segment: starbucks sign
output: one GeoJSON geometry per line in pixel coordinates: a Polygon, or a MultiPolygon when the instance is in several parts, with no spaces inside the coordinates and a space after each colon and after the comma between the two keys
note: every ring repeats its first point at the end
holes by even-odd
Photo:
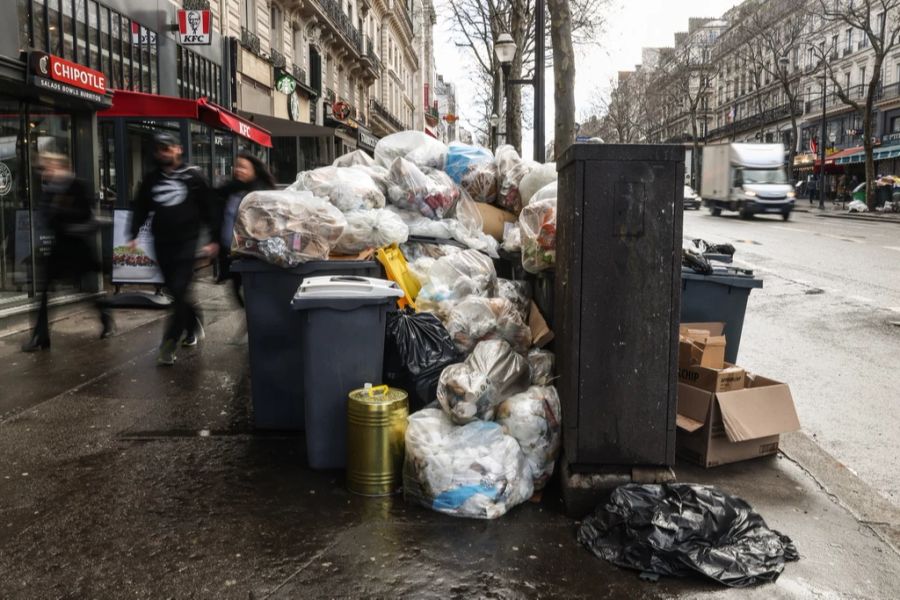
{"type": "Polygon", "coordinates": [[[13,178],[10,170],[5,163],[0,162],[0,196],[5,196],[12,190],[13,184],[13,178]]]}

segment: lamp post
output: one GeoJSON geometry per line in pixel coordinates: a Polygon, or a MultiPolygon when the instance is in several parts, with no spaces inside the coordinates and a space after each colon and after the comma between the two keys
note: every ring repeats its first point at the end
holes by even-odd
{"type": "Polygon", "coordinates": [[[534,89],[534,160],[543,164],[545,155],[544,106],[544,6],[545,0],[535,0],[535,65],[534,76],[530,79],[510,80],[509,76],[511,65],[517,50],[515,42],[509,33],[501,33],[495,42],[494,47],[495,54],[501,65],[504,83],[504,88],[507,99],[507,134],[510,129],[510,120],[515,117],[510,113],[508,106],[509,89],[513,85],[532,85],[534,89]]]}
{"type": "Polygon", "coordinates": [[[827,134],[826,107],[827,73],[827,67],[823,66],[822,99],[822,112],[821,129],[819,155],[820,153],[820,180],[819,209],[824,210],[825,206],[826,187],[825,164],[825,146],[827,134]]]}
{"type": "Polygon", "coordinates": [[[495,113],[490,116],[490,138],[491,150],[495,152],[497,147],[497,129],[499,122],[499,116],[495,113]]]}

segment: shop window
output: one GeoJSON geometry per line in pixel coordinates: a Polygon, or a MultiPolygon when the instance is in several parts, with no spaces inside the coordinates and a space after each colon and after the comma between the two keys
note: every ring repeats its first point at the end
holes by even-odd
{"type": "Polygon", "coordinates": [[[111,52],[112,60],[111,65],[113,89],[125,89],[123,78],[123,67],[121,50],[122,46],[120,38],[121,34],[120,15],[111,11],[110,27],[111,33],[111,52]]]}
{"type": "Polygon", "coordinates": [[[214,155],[212,184],[217,187],[226,183],[232,177],[234,158],[234,136],[229,134],[216,131],[213,133],[214,141],[214,155]]]}
{"type": "Polygon", "coordinates": [[[205,177],[210,181],[212,170],[212,148],[211,143],[210,128],[193,121],[190,126],[190,139],[191,149],[190,162],[201,170],[205,177]]]}
{"type": "Polygon", "coordinates": [[[115,79],[113,75],[113,69],[111,56],[110,33],[110,12],[105,6],[99,6],[100,47],[102,70],[107,77],[109,86],[113,88],[117,87],[115,84],[115,79]]]}
{"type": "Polygon", "coordinates": [[[123,89],[131,90],[135,89],[134,83],[133,63],[130,20],[124,17],[120,17],[121,44],[123,77],[122,84],[123,89]]]}
{"type": "Polygon", "coordinates": [[[280,8],[273,3],[271,6],[270,15],[271,34],[270,47],[279,52],[283,52],[283,14],[280,8]]]}
{"type": "Polygon", "coordinates": [[[32,39],[30,32],[31,24],[30,19],[29,4],[28,0],[16,0],[16,10],[18,18],[18,27],[20,44],[20,48],[24,48],[28,45],[28,41],[32,39]]]}
{"type": "Polygon", "coordinates": [[[34,0],[30,3],[31,7],[30,19],[31,18],[30,34],[31,40],[31,45],[36,48],[47,50],[47,33],[46,10],[45,0],[34,0]]]}
{"type": "Polygon", "coordinates": [[[89,56],[89,66],[94,69],[103,71],[100,59],[99,36],[99,8],[97,2],[91,0],[88,5],[88,16],[87,41],[89,56]]]}
{"type": "Polygon", "coordinates": [[[61,16],[58,10],[59,5],[57,0],[46,0],[47,12],[48,48],[49,52],[56,55],[61,56],[63,52],[62,29],[61,16]]]}
{"type": "Polygon", "coordinates": [[[255,34],[257,29],[256,22],[256,0],[241,0],[242,4],[241,21],[241,26],[251,32],[255,34]]]}
{"type": "Polygon", "coordinates": [[[900,116],[894,116],[896,117],[891,117],[890,122],[890,133],[900,133],[900,116]]]}
{"type": "Polygon", "coordinates": [[[150,93],[152,89],[151,76],[151,60],[150,47],[155,40],[151,38],[156,36],[143,26],[140,26],[141,54],[141,71],[142,91],[150,93]]]}
{"type": "Polygon", "coordinates": [[[63,20],[62,21],[62,28],[63,53],[60,55],[69,60],[75,60],[74,51],[74,23],[72,9],[72,4],[71,0],[61,0],[63,20]]]}
{"type": "Polygon", "coordinates": [[[75,6],[74,34],[76,43],[75,48],[75,60],[82,64],[89,64],[90,57],[88,53],[86,32],[85,27],[87,23],[87,9],[86,0],[74,0],[75,6]]]}

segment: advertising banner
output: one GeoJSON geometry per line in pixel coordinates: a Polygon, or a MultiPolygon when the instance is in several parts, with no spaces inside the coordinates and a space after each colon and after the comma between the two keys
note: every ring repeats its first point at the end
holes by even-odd
{"type": "Polygon", "coordinates": [[[137,238],[137,248],[131,249],[127,243],[130,237],[130,227],[132,211],[124,210],[115,210],[114,214],[112,283],[163,284],[163,277],[156,261],[153,239],[150,230],[150,220],[143,224],[137,238]]]}

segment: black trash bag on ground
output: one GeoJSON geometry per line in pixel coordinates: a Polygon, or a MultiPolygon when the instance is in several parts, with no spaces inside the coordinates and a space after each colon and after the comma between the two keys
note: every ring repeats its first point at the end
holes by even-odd
{"type": "Polygon", "coordinates": [[[733,256],[736,250],[732,244],[726,243],[715,244],[702,239],[695,239],[691,241],[698,248],[702,254],[719,254],[733,256]]]}
{"type": "Polygon", "coordinates": [[[768,528],[763,518],[742,499],[724,493],[712,487],[690,484],[644,485],[628,484],[617,488],[612,494],[608,503],[582,522],[577,535],[578,540],[596,555],[620,566],[665,575],[684,576],[699,573],[727,586],[742,587],[776,580],[783,570],[785,562],[799,559],[797,551],[790,538],[768,528]]]}
{"type": "Polygon", "coordinates": [[[447,366],[461,361],[463,357],[458,352],[443,323],[431,313],[416,313],[410,310],[389,313],[386,326],[384,370],[385,383],[408,391],[411,411],[416,410],[435,400],[438,379],[442,370],[447,366]]]}
{"type": "Polygon", "coordinates": [[[713,269],[708,259],[701,254],[699,249],[689,244],[684,244],[682,252],[682,264],[696,272],[703,275],[712,275],[713,269]]]}

